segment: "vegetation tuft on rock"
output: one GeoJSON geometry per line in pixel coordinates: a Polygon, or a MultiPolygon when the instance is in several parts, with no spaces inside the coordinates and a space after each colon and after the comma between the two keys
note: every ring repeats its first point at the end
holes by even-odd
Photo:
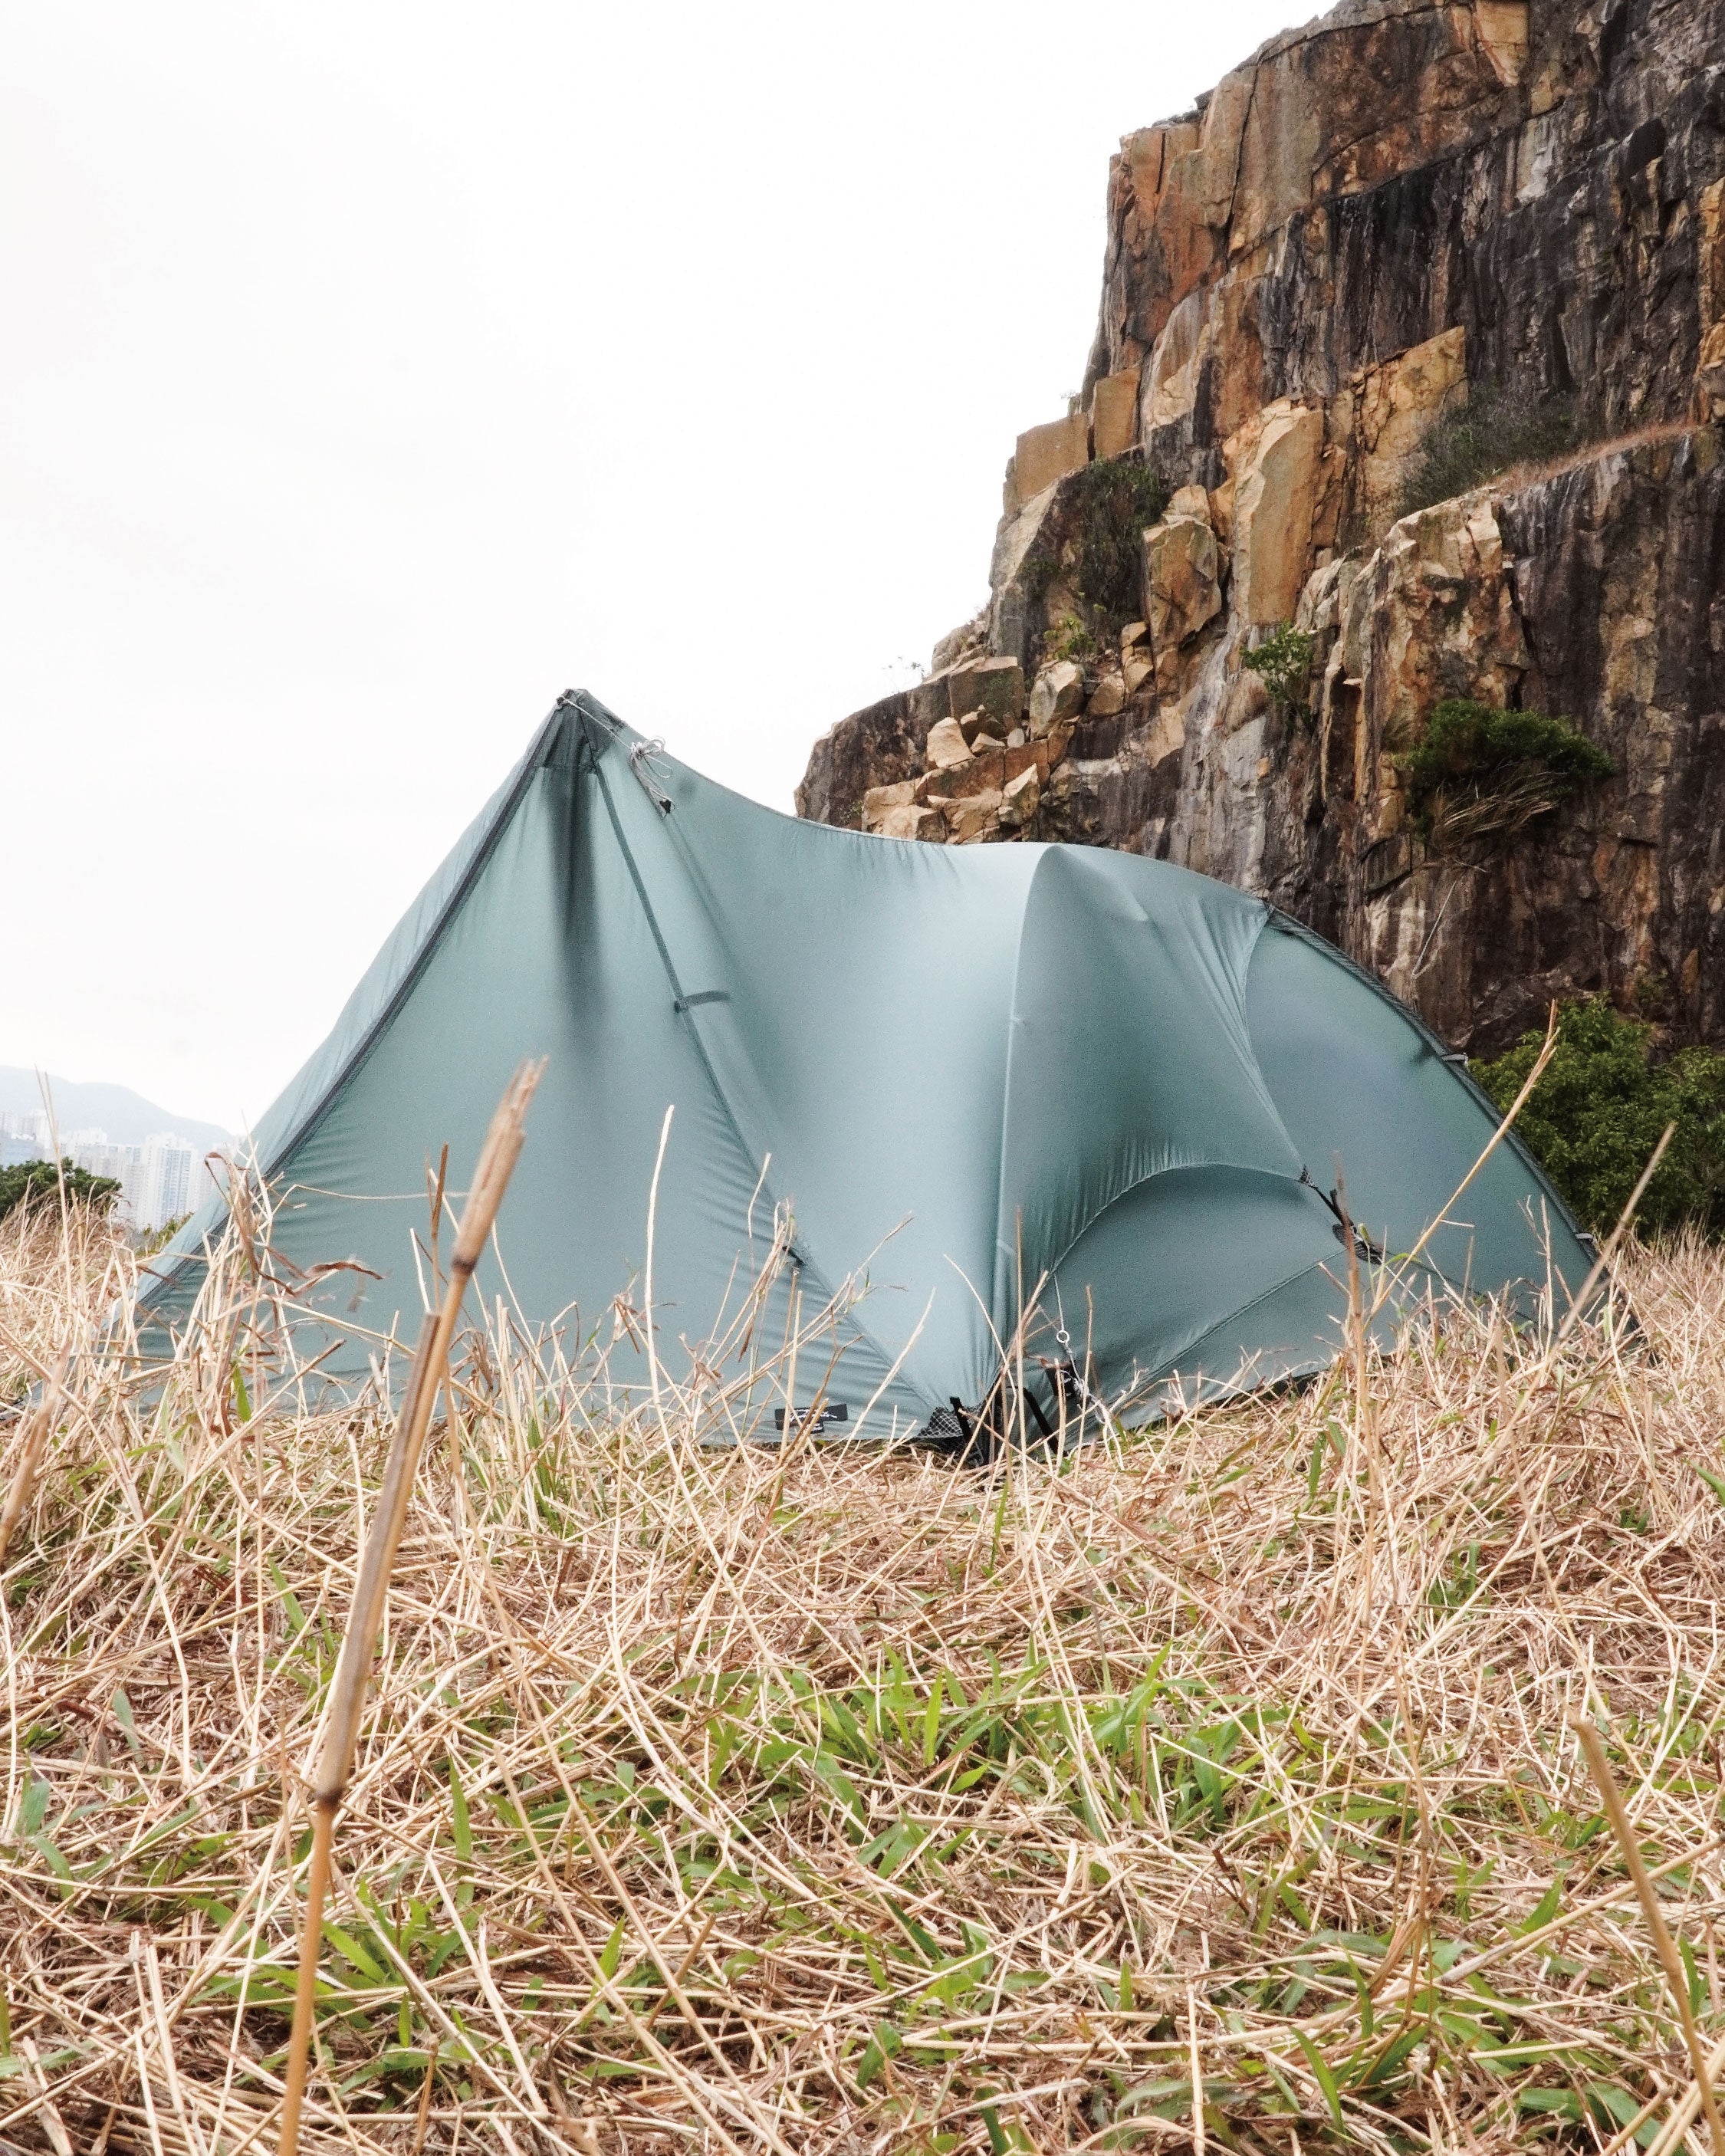
{"type": "Polygon", "coordinates": [[[1077,475],[1076,485],[1076,566],[1079,589],[1087,606],[1117,624],[1136,616],[1142,604],[1142,533],[1161,518],[1168,500],[1166,486],[1155,468],[1135,459],[1124,457],[1093,462],[1077,475]]]}
{"type": "Polygon", "coordinates": [[[1564,718],[1494,707],[1463,698],[1440,702],[1419,745],[1396,758],[1415,826],[1438,844],[1515,830],[1553,809],[1585,782],[1610,775],[1615,767],[1606,753],[1564,718]]]}
{"type": "Polygon", "coordinates": [[[1079,660],[1093,655],[1096,649],[1096,640],[1085,622],[1076,613],[1067,612],[1059,616],[1045,634],[1044,644],[1045,656],[1053,663],[1065,660],[1079,660]]]}
{"type": "Polygon", "coordinates": [[[1406,516],[1459,495],[1518,465],[1558,458],[1579,445],[1584,437],[1571,408],[1562,400],[1540,400],[1504,390],[1492,382],[1474,384],[1466,403],[1436,419],[1424,438],[1400,495],[1398,514],[1406,516]]]}
{"type": "MultiPolygon", "coordinates": [[[[1666,1127],[1676,1125],[1671,1144],[1638,1208],[1638,1223],[1649,1230],[1671,1230],[1691,1223],[1716,1237],[1725,1232],[1725,1055],[1705,1046],[1684,1049],[1661,1063],[1652,1060],[1653,1029],[1621,1015],[1602,997],[1571,1003],[1560,1014],[1559,1047],[1515,1127],[1582,1222],[1601,1234],[1613,1228],[1666,1127]]],[[[1530,1032],[1502,1057],[1474,1064],[1471,1073],[1497,1106],[1508,1110],[1543,1045],[1543,1033],[1530,1032]]]]}
{"type": "Polygon", "coordinates": [[[1060,566],[1056,555],[1039,547],[1026,557],[1019,574],[1023,587],[1029,597],[1039,601],[1045,597],[1058,578],[1060,566]]]}

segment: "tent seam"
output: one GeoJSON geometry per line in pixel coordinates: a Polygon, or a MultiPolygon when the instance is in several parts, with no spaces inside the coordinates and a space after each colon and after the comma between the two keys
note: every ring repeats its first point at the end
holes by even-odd
{"type": "MultiPolygon", "coordinates": [[[[1002,1094],[1000,1142],[998,1159],[994,1270],[991,1321],[999,1334],[1005,1255],[1003,1219],[1007,1144],[1024,930],[1034,894],[1053,849],[1040,846],[1037,863],[1024,886],[1014,953],[1012,999],[1007,1022],[1007,1045],[1002,1094]]],[[[1241,968],[1237,1003],[1238,1024],[1249,1056],[1254,1089],[1292,1158],[1302,1159],[1266,1082],[1251,1034],[1245,992],[1253,957],[1275,911],[1261,901],[1259,918],[1241,968]]],[[[1200,1168],[1235,1168],[1299,1184],[1301,1179],[1275,1170],[1221,1161],[1208,1161],[1155,1169],[1128,1183],[1096,1209],[1044,1269],[1050,1278],[1084,1236],[1118,1203],[1161,1175],[1200,1168]]]]}
{"type": "MultiPolygon", "coordinates": [[[[993,1278],[991,1286],[990,1326],[997,1339],[1001,1338],[1000,1307],[1004,1286],[1004,1255],[1003,1214],[1006,1181],[1007,1148],[1012,1084],[1019,1017],[1019,1001],[1024,932],[1032,897],[1050,857],[1047,845],[1039,845],[1037,861],[1024,886],[1014,946],[1011,1000],[1007,1015],[1000,1110],[999,1142],[997,1150],[995,1225],[993,1239],[993,1278]]],[[[1019,1234],[1014,1232],[1014,1253],[1019,1253],[1019,1234]]]]}
{"type": "MultiPolygon", "coordinates": [[[[598,757],[588,742],[590,767],[599,787],[617,844],[627,866],[675,1000],[680,1005],[686,1003],[681,980],[659,923],[637,863],[626,839],[598,757]]],[[[689,1022],[688,1029],[705,1076],[745,1159],[752,1159],[752,1152],[691,1013],[685,1009],[681,1014],[689,1022]]],[[[891,1370],[895,1360],[851,1309],[845,1313],[844,1320],[880,1359],[883,1370],[891,1370]]],[[[803,1270],[812,1275],[830,1305],[835,1296],[824,1266],[814,1260],[812,1253],[799,1256],[793,1245],[792,1254],[803,1270]]],[[[932,1397],[927,1389],[900,1365],[900,1375],[929,1405],[932,1397]]]]}
{"type": "MultiPolygon", "coordinates": [[[[1326,1227],[1332,1225],[1332,1218],[1315,1186],[1280,1170],[1265,1168],[1257,1164],[1224,1160],[1205,1160],[1168,1164],[1153,1169],[1132,1181],[1098,1209],[1050,1262],[1048,1270],[1052,1276],[1089,1233],[1126,1199],[1155,1181],[1171,1175],[1203,1173],[1219,1170],[1265,1178],[1309,1193],[1321,1209],[1321,1217],[1326,1227]]],[[[1250,1302],[1239,1306],[1242,1311],[1252,1306],[1250,1302]]],[[[1218,1324],[1228,1322],[1225,1317],[1217,1321],[1218,1324]]]]}
{"type": "MultiPolygon", "coordinates": [[[[1147,1383],[1158,1383],[1172,1373],[1178,1359],[1192,1353],[1226,1326],[1235,1322],[1294,1283],[1326,1269],[1323,1260],[1316,1260],[1307,1265],[1295,1269],[1234,1310],[1219,1317],[1147,1373],[1147,1383]]],[[[1326,1358],[1327,1363],[1336,1359],[1332,1356],[1326,1358]]]]}

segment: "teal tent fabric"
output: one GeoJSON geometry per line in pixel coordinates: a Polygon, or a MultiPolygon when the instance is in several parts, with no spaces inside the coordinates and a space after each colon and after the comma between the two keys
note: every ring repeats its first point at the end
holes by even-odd
{"type": "MultiPolygon", "coordinates": [[[[302,1296],[305,1342],[326,1378],[362,1378],[388,1340],[411,1342],[422,1310],[427,1166],[449,1144],[450,1188],[462,1189],[493,1105],[522,1057],[547,1059],[525,1151],[478,1286],[531,1333],[555,1327],[573,1344],[645,1306],[649,1199],[667,1108],[674,1110],[655,1213],[651,1315],[659,1354],[674,1368],[718,1334],[788,1217],[790,1250],[751,1337],[756,1355],[837,1297],[828,1397],[847,1405],[850,1435],[904,1434],[993,1387],[1026,1296],[1041,1284],[1029,1368],[1076,1358],[1095,1391],[1153,1413],[1173,1386],[1211,1394],[1319,1370],[1337,1353],[1348,1260],[1331,1192],[1338,1163],[1367,1264],[1411,1250],[1485,1147],[1497,1118],[1455,1059],[1388,993],[1316,937],[1248,895],[1172,865],[1101,850],[1024,844],[955,848],[880,839],[782,817],[690,772],[583,694],[570,694],[388,941],[321,1047],[255,1132],[257,1165],[278,1192],[272,1247],[300,1276],[346,1260],[302,1296]]],[[[1548,1183],[1513,1141],[1500,1145],[1398,1292],[1507,1296],[1522,1315],[1568,1309],[1590,1255],[1548,1183]]],[[[223,1212],[215,1199],[157,1260],[144,1312],[157,1338],[185,1320],[223,1212]]],[[[639,1317],[619,1334],[613,1377],[644,1381],[639,1317]]]]}

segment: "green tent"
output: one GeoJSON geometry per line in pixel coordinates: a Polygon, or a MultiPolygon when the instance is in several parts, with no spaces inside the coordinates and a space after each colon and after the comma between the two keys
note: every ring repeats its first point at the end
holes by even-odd
{"type": "MultiPolygon", "coordinates": [[[[412,1342],[423,1305],[428,1164],[448,1142],[450,1188],[459,1193],[493,1105],[522,1057],[548,1059],[523,1156],[479,1285],[528,1332],[557,1327],[572,1345],[645,1301],[649,1203],[667,1108],[674,1107],[654,1213],[650,1313],[660,1356],[674,1368],[718,1333],[786,1220],[787,1249],[752,1346],[829,1305],[836,1367],[805,1357],[798,1407],[821,1385],[854,1435],[904,1434],[988,1398],[1028,1296],[1042,1284],[1026,1349],[1030,1409],[1052,1410],[1055,1368],[1072,1358],[1093,1390],[1156,1413],[1173,1385],[1209,1394],[1314,1372],[1337,1353],[1349,1266],[1333,1191],[1338,1174],[1366,1270],[1412,1249],[1487,1144],[1497,1119],[1461,1064],[1387,993],[1317,937],[1250,896],[1172,865],[1111,851],[1032,843],[956,848],[880,839],[784,818],[686,771],[583,694],[570,694],[388,942],[325,1041],[256,1132],[257,1166],[280,1192],[273,1248],[304,1276],[339,1260],[300,1300],[325,1374],[363,1377],[390,1340],[412,1342]]],[[[1590,1258],[1560,1200],[1523,1150],[1500,1144],[1385,1311],[1434,1295],[1505,1296],[1523,1317],[1567,1310],[1590,1258]]],[[[148,1311],[169,1327],[184,1320],[223,1210],[215,1201],[158,1258],[148,1311]]],[[[613,1377],[644,1377],[639,1320],[617,1339],[613,1377]]]]}

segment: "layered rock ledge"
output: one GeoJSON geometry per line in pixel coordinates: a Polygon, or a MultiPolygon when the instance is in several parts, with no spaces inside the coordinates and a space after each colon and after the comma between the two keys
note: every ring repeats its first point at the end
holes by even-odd
{"type": "Polygon", "coordinates": [[[1549,998],[1602,988],[1655,1009],[1678,1037],[1725,1037],[1721,817],[1725,735],[1725,517],[1718,429],[1725,413],[1725,0],[1681,7],[1655,0],[1351,0],[1271,41],[1189,114],[1129,136],[1111,165],[1101,311],[1079,408],[1021,434],[1008,471],[986,609],[939,646],[927,680],[839,723],[814,748],[798,812],[901,838],[963,843],[1049,837],[1124,847],[1180,861],[1264,893],[1369,965],[1458,1045],[1489,1052],[1542,1018],[1549,998]],[[1434,844],[1408,808],[1399,762],[1448,696],[1563,715],[1609,753],[1615,773],[1505,843],[1434,844]],[[1568,410],[1584,446],[1404,517],[1397,514],[1428,429],[1474,398],[1491,394],[1568,410]],[[1137,618],[1098,627],[1081,583],[1085,473],[1111,457],[1147,462],[1163,480],[1166,509],[1142,533],[1137,618]],[[1304,699],[1276,705],[1246,658],[1284,623],[1312,637],[1304,699]]]}

